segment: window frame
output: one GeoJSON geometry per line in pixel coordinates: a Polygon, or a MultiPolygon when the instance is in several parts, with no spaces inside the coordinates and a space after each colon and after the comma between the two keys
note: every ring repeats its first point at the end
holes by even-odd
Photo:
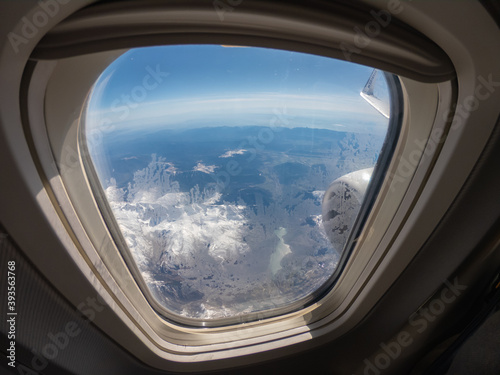
{"type": "MultiPolygon", "coordinates": [[[[359,287],[366,282],[370,277],[353,278],[346,272],[354,270],[359,273],[366,267],[366,261],[383,260],[385,255],[380,247],[373,253],[368,253],[357,246],[345,267],[346,271],[341,274],[340,280],[327,295],[320,300],[301,310],[262,320],[257,320],[221,327],[207,328],[202,326],[195,328],[179,325],[159,317],[152,311],[146,312],[149,306],[121,257],[120,252],[111,237],[93,237],[96,227],[106,228],[105,220],[94,220],[99,217],[85,219],[84,206],[100,216],[96,201],[86,202],[79,207],[77,200],[81,200],[83,189],[92,198],[91,190],[80,161],[70,171],[80,174],[78,178],[68,172],[51,180],[50,183],[71,229],[75,232],[82,251],[89,257],[90,264],[109,291],[115,295],[116,308],[120,309],[139,323],[149,340],[159,339],[165,351],[174,354],[182,347],[184,354],[198,352],[201,357],[217,352],[224,357],[234,355],[234,351],[253,352],[267,345],[278,347],[305,337],[328,322],[331,330],[333,320],[340,323],[344,314],[367,290],[359,287]],[[220,351],[227,348],[227,339],[230,338],[232,350],[220,351]],[[207,342],[207,336],[212,336],[207,345],[199,345],[200,342],[207,342]],[[129,293],[134,287],[136,292],[135,299],[129,293]],[[185,342],[198,342],[195,346],[188,346],[185,342]],[[251,342],[260,344],[247,347],[251,342]],[[103,239],[106,249],[102,249],[103,239]],[[76,224],[81,227],[75,231],[76,224]],[[113,250],[114,258],[109,250],[113,250]],[[360,256],[365,261],[360,262],[360,256]]],[[[66,131],[56,130],[55,125],[58,121],[53,122],[45,107],[46,128],[31,129],[39,133],[47,128],[49,137],[43,147],[52,151],[57,159],[50,162],[52,167],[64,164],[64,160],[70,158],[70,151],[77,148],[77,133],[78,123],[81,119],[80,112],[66,131]],[[54,144],[60,144],[58,152],[53,151],[54,144]]],[[[420,85],[434,92],[434,99],[437,107],[437,91],[434,85],[421,84],[402,78],[402,86],[405,97],[405,107],[412,106],[408,92],[409,87],[414,90],[420,85]]],[[[396,156],[407,151],[400,143],[408,137],[408,122],[418,121],[409,119],[409,110],[405,108],[402,131],[403,136],[396,147],[396,156]]],[[[37,77],[46,79],[46,70],[51,63],[41,63],[36,66],[32,80],[34,84],[37,77]]],[[[382,199],[379,195],[375,203],[375,209],[370,214],[367,222],[376,222],[382,199]]],[[[70,66],[74,61],[65,60],[59,67],[63,73],[61,78],[71,70],[70,66]]],[[[396,166],[398,157],[392,160],[389,169],[389,175],[396,166]]],[[[55,88],[47,87],[46,98],[48,99],[55,88]]],[[[388,191],[388,181],[385,180],[381,191],[388,191]]],[[[406,189],[401,189],[401,200],[406,189]]],[[[414,254],[408,253],[407,262],[414,254]]],[[[367,234],[360,237],[360,244],[367,234]]],[[[372,272],[381,270],[372,267],[372,272]]],[[[45,106],[51,106],[50,99],[45,106]]],[[[337,330],[346,327],[336,326],[337,330]]],[[[53,98],[55,104],[60,101],[53,98]]],[[[432,121],[425,121],[432,126],[432,121]]],[[[433,95],[425,95],[426,99],[433,95]]],[[[37,140],[43,139],[35,136],[37,140]]]]}
{"type": "MultiPolygon", "coordinates": [[[[365,254],[356,249],[345,270],[356,268],[361,272],[368,264],[371,270],[352,282],[358,293],[343,291],[344,296],[351,295],[350,302],[343,299],[334,300],[332,295],[340,292],[334,288],[323,300],[297,313],[236,326],[193,330],[166,322],[163,327],[145,316],[124,292],[126,284],[117,283],[113,268],[124,266],[118,261],[114,260],[107,265],[96,250],[99,246],[88,237],[92,235],[82,222],[82,216],[76,204],[75,195],[70,192],[70,183],[59,175],[59,167],[71,155],[65,147],[75,148],[67,143],[75,139],[75,123],[79,118],[79,112],[74,120],[62,125],[61,118],[54,120],[54,113],[49,113],[57,100],[49,99],[60,83],[48,82],[50,76],[68,68],[79,57],[74,57],[56,62],[38,62],[31,67],[29,87],[42,86],[29,92],[28,102],[29,122],[28,137],[32,138],[38,159],[46,176],[46,188],[53,192],[53,202],[60,206],[59,217],[64,220],[77,250],[76,254],[85,259],[86,264],[81,264],[82,269],[92,270],[92,274],[87,276],[112,306],[114,311],[140,339],[140,341],[151,349],[151,342],[156,347],[153,351],[162,358],[167,358],[177,362],[205,361],[215,358],[228,358],[245,354],[257,353],[266,349],[283,347],[295,343],[310,340],[313,331],[317,335],[327,334],[337,336],[351,327],[365,315],[376,295],[368,296],[367,282],[381,281],[387,288],[394,276],[381,274],[387,264],[394,264],[393,257],[401,254],[388,246],[380,244],[374,253],[365,254]],[[45,96],[47,100],[44,109],[39,100],[45,96]],[[360,266],[360,258],[364,258],[364,266],[360,266]],[[346,324],[347,317],[351,323],[346,324]]],[[[425,84],[418,84],[408,79],[402,79],[403,93],[406,99],[402,133],[403,138],[408,137],[410,124],[422,121],[422,116],[408,109],[419,107],[409,99],[434,90],[436,109],[431,119],[437,120],[436,127],[446,128],[446,121],[440,121],[444,112],[448,110],[452,102],[454,89],[449,82],[434,85],[432,90],[425,84]],[[437,105],[437,97],[443,100],[437,105]]],[[[401,200],[397,202],[397,210],[407,190],[420,190],[435,160],[437,151],[424,165],[419,164],[412,178],[407,181],[408,185],[400,190],[402,194],[401,200]]],[[[399,275],[418,250],[415,245],[412,250],[403,255],[396,263],[399,275]]],[[[400,209],[397,213],[406,219],[415,204],[416,196],[407,199],[406,210],[400,209]]],[[[390,228],[386,228],[384,240],[390,243],[400,231],[404,221],[397,224],[391,235],[386,235],[390,228]]],[[[402,159],[411,151],[399,142],[396,148],[396,158],[402,159]]],[[[380,195],[367,222],[375,220],[375,211],[380,213],[380,195]]],[[[389,174],[397,169],[397,160],[393,159],[389,168],[389,174]]],[[[381,192],[385,194],[389,187],[385,180],[381,192]]],[[[81,188],[90,188],[80,178],[81,188]]],[[[93,224],[105,227],[101,220],[93,224]]],[[[377,291],[378,297],[384,288],[380,286],[377,291]]],[[[88,209],[96,209],[95,202],[88,209]]],[[[429,120],[430,126],[434,125],[434,120],[429,120]]],[[[386,218],[392,222],[396,217],[386,218]]],[[[86,56],[91,60],[94,56],[86,56]]]]}
{"type": "Polygon", "coordinates": [[[221,327],[278,317],[285,314],[292,313],[316,303],[332,289],[340,276],[359,237],[380,189],[399,137],[403,114],[403,96],[400,82],[398,77],[389,73],[381,72],[385,77],[389,91],[391,116],[389,120],[388,129],[362,204],[354,222],[344,249],[340,252],[337,267],[327,280],[316,290],[306,296],[284,306],[231,317],[208,320],[187,317],[174,313],[157,301],[146,284],[143,277],[120,229],[117,221],[103,189],[100,180],[93,164],[87,144],[85,127],[87,110],[93,90],[92,88],[84,105],[78,127],[78,147],[87,183],[91,188],[97,205],[111,237],[122,256],[125,263],[148,302],[156,312],[168,321],[190,327],[221,327]]]}

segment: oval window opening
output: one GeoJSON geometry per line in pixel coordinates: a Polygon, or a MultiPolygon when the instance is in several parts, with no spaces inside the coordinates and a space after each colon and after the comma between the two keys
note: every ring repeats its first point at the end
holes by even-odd
{"type": "Polygon", "coordinates": [[[87,164],[98,178],[93,184],[94,192],[99,191],[113,215],[107,224],[114,236],[120,236],[126,246],[120,250],[130,254],[148,291],[166,315],[205,321],[246,316],[253,313],[294,310],[311,302],[328,287],[345,247],[388,132],[390,93],[385,74],[364,66],[308,54],[264,48],[209,45],[183,45],[132,49],[119,57],[102,73],[89,97],[81,141],[88,152],[87,164]]]}

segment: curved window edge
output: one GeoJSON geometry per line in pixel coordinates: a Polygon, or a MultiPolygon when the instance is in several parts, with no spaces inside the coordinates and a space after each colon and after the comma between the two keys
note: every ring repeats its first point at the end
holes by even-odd
{"type": "Polygon", "coordinates": [[[78,131],[78,146],[80,150],[81,159],[88,183],[91,188],[98,207],[108,230],[125,263],[146,299],[155,311],[170,323],[180,325],[186,328],[207,327],[222,327],[261,321],[265,319],[276,318],[287,314],[294,313],[316,304],[334,288],[346,265],[360,235],[383,182],[398,141],[403,119],[403,95],[399,77],[389,73],[383,72],[385,79],[388,84],[390,103],[390,115],[388,130],[361,205],[352,228],[333,274],[315,291],[286,306],[248,313],[233,317],[208,320],[186,317],[172,312],[158,302],[146,284],[143,277],[118,225],[90,156],[86,140],[86,133],[85,129],[87,108],[90,100],[90,93],[86,100],[79,122],[78,131]]]}

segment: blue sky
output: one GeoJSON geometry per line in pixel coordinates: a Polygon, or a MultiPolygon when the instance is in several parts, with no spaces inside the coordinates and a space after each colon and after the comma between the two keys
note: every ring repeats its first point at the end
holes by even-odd
{"type": "MultiPolygon", "coordinates": [[[[102,124],[112,124],[114,130],[125,130],[217,126],[237,126],[254,125],[267,126],[279,116],[281,126],[296,127],[315,127],[336,130],[375,133],[386,133],[387,120],[358,95],[372,72],[371,68],[323,57],[274,49],[228,47],[213,45],[185,45],[138,48],[129,51],[118,58],[105,70],[96,83],[88,106],[87,131],[98,130],[102,124]]],[[[384,81],[378,83],[378,90],[387,95],[384,81]]]]}

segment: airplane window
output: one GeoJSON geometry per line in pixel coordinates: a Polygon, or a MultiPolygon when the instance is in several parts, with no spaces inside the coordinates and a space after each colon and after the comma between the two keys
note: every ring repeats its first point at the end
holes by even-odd
{"type": "Polygon", "coordinates": [[[95,84],[89,97],[81,137],[88,151],[88,159],[99,180],[92,189],[102,191],[127,248],[120,250],[130,252],[151,295],[170,313],[187,318],[213,320],[281,308],[309,299],[327,286],[339,263],[388,131],[390,114],[390,92],[385,73],[360,65],[309,54],[264,48],[211,45],[180,45],[131,49],[109,65],[95,84]]]}

